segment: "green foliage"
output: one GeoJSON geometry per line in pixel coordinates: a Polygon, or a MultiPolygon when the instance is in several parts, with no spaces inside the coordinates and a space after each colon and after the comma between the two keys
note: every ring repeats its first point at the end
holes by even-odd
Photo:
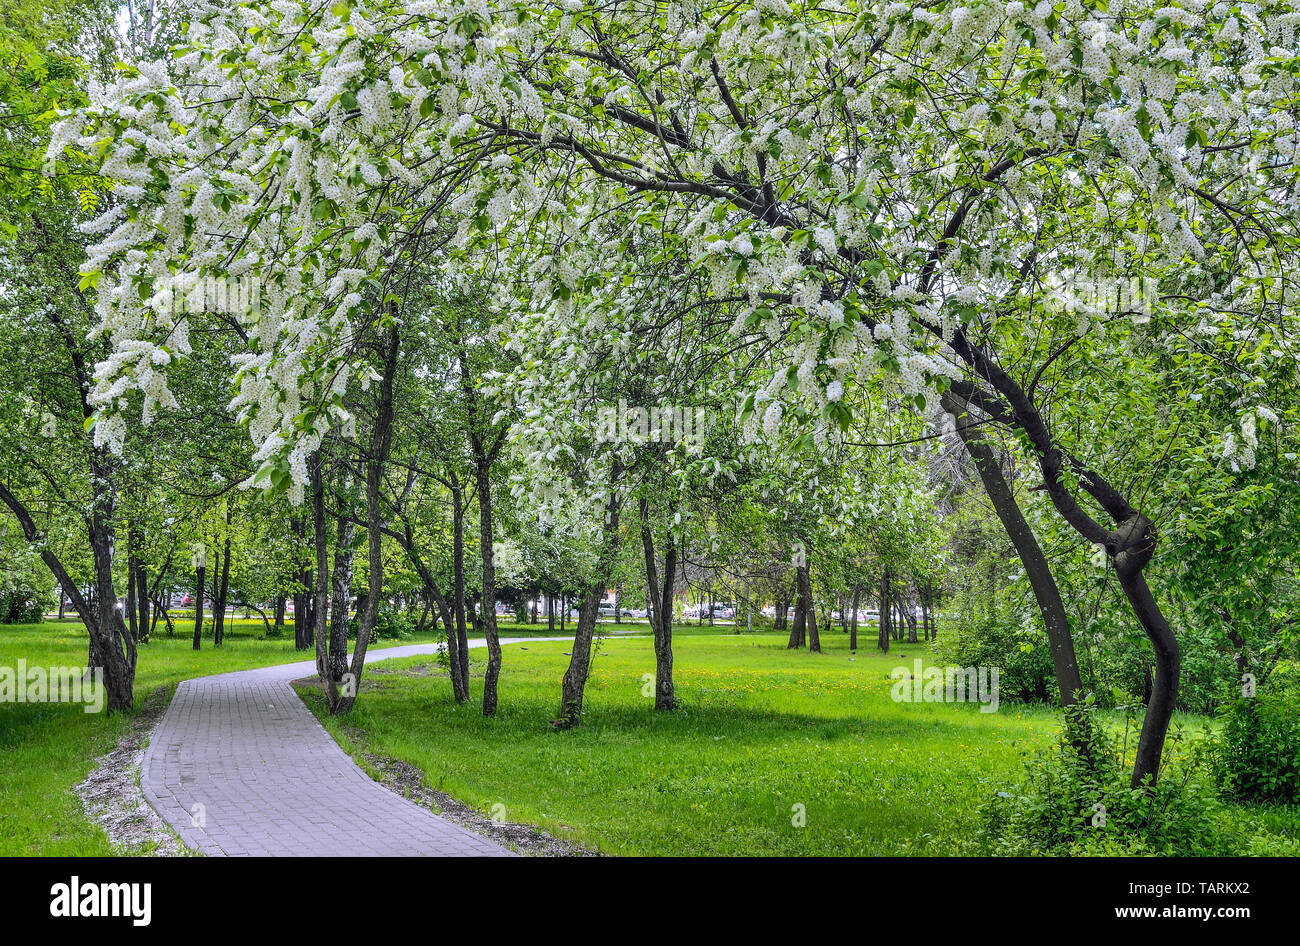
{"type": "Polygon", "coordinates": [[[1224,708],[1224,728],[1217,739],[1213,760],[1216,775],[1225,796],[1238,801],[1263,801],[1293,804],[1300,800],[1300,702],[1293,693],[1262,695],[1252,699],[1241,698],[1224,708]]]}
{"type": "Polygon", "coordinates": [[[33,588],[0,588],[0,624],[10,625],[15,624],[35,624],[43,621],[43,609],[39,595],[33,588]]]}
{"type": "MultiPolygon", "coordinates": [[[[1226,829],[1211,784],[1204,776],[1204,757],[1195,745],[1187,759],[1168,766],[1155,786],[1132,790],[1123,754],[1090,703],[1069,712],[1056,745],[1030,759],[1023,782],[1013,790],[999,792],[983,810],[977,846],[983,854],[1021,856],[1044,854],[1068,856],[1136,855],[1224,856],[1241,847],[1226,829]],[[1081,751],[1075,742],[1085,732],[1092,732],[1090,752],[1081,751]]],[[[1174,735],[1170,752],[1177,757],[1181,735],[1174,735]]]]}
{"type": "Polygon", "coordinates": [[[1055,699],[1056,685],[1048,640],[1040,624],[1034,621],[1024,622],[1014,612],[992,615],[968,615],[948,629],[935,641],[934,650],[945,663],[966,667],[1000,667],[999,687],[1000,699],[1016,702],[1049,702],[1055,699]]]}
{"type": "MultiPolygon", "coordinates": [[[[1126,614],[1111,612],[1094,617],[1078,654],[1085,686],[1097,694],[1099,703],[1111,708],[1145,701],[1153,663],[1150,644],[1145,635],[1126,614]]],[[[1189,619],[1175,625],[1180,648],[1181,668],[1177,707],[1188,712],[1211,713],[1221,704],[1237,676],[1226,640],[1214,627],[1189,619]]]]}
{"type": "MultiPolygon", "coordinates": [[[[377,611],[376,622],[371,634],[371,640],[405,640],[414,636],[416,632],[415,620],[409,613],[399,609],[381,606],[377,611]]],[[[359,619],[355,617],[348,622],[348,637],[355,640],[359,630],[359,619]]]]}

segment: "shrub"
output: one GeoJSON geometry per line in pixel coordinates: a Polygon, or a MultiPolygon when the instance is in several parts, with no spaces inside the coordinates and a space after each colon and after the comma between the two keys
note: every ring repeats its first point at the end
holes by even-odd
{"type": "Polygon", "coordinates": [[[1292,694],[1284,693],[1239,699],[1223,709],[1224,725],[1216,742],[1214,757],[1215,774],[1225,795],[1235,800],[1274,802],[1290,804],[1300,801],[1300,702],[1292,694]]]}
{"type": "Polygon", "coordinates": [[[1023,624],[1015,614],[1003,614],[992,617],[985,617],[961,624],[935,642],[934,648],[936,655],[949,664],[965,667],[996,667],[1000,668],[999,691],[1001,700],[1026,702],[1031,701],[1047,702],[1052,700],[1056,691],[1055,677],[1048,640],[1039,623],[1032,621],[1023,624]]]}
{"type": "Polygon", "coordinates": [[[38,594],[30,588],[15,588],[7,590],[0,590],[0,624],[29,624],[40,623],[44,620],[43,608],[38,594]]]}
{"type": "MultiPolygon", "coordinates": [[[[1202,775],[1203,761],[1196,751],[1188,761],[1165,766],[1157,785],[1135,790],[1130,788],[1130,774],[1112,736],[1104,730],[1091,702],[1067,711],[1061,737],[1054,747],[1030,760],[1023,783],[1011,791],[1001,791],[982,810],[976,846],[982,854],[1021,856],[1040,854],[1071,856],[1147,855],[1218,856],[1234,853],[1232,836],[1222,829],[1221,810],[1210,784],[1202,775]],[[1074,742],[1083,732],[1091,732],[1091,752],[1081,752],[1074,742]]],[[[1177,756],[1178,734],[1173,735],[1170,748],[1177,756]]]]}
{"type": "MultiPolygon", "coordinates": [[[[371,640],[399,640],[409,638],[415,634],[415,620],[409,613],[393,608],[380,608],[377,613],[375,626],[371,635],[371,640]]],[[[348,635],[350,639],[355,639],[359,630],[359,618],[349,620],[348,635]]]]}

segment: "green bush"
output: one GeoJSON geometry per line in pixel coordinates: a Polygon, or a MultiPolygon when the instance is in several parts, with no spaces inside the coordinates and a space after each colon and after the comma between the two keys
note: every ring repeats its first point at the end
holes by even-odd
{"type": "Polygon", "coordinates": [[[42,622],[44,618],[43,609],[39,596],[34,590],[25,587],[0,591],[0,624],[32,624],[42,622]]]}
{"type": "MultiPolygon", "coordinates": [[[[1099,705],[1106,707],[1145,701],[1147,684],[1152,678],[1154,663],[1150,641],[1128,616],[1103,615],[1090,622],[1083,634],[1076,636],[1076,649],[1085,688],[1097,693],[1099,705]]],[[[1178,626],[1181,668],[1177,708],[1188,712],[1212,713],[1222,704],[1237,676],[1230,651],[1221,632],[1213,628],[1189,622],[1178,626]]]]}
{"type": "MultiPolygon", "coordinates": [[[[416,630],[415,620],[409,613],[393,608],[380,608],[377,613],[375,626],[371,635],[371,640],[400,640],[412,637],[416,630]]],[[[348,633],[349,639],[355,639],[359,630],[359,619],[354,617],[349,621],[348,633]]]]}
{"type": "Polygon", "coordinates": [[[1000,669],[999,686],[1000,700],[1030,702],[1051,702],[1056,694],[1055,677],[1048,640],[1039,622],[1024,623],[1014,614],[1003,614],[962,623],[936,641],[934,647],[935,654],[948,664],[965,667],[996,667],[1000,669]]]}
{"type": "Polygon", "coordinates": [[[1272,802],[1292,804],[1300,800],[1300,702],[1293,694],[1283,693],[1238,699],[1223,710],[1224,725],[1216,742],[1214,757],[1215,774],[1225,795],[1235,800],[1272,802]]]}
{"type": "MultiPolygon", "coordinates": [[[[1090,703],[1068,711],[1059,741],[1054,747],[1030,760],[1023,783],[1011,791],[1001,791],[983,808],[976,846],[979,853],[1008,856],[1047,855],[1079,856],[1147,855],[1224,856],[1245,845],[1222,827],[1222,808],[1203,773],[1203,759],[1194,751],[1189,762],[1166,766],[1154,788],[1130,789],[1130,774],[1112,737],[1105,730],[1090,703]],[[1091,752],[1081,752],[1075,743],[1082,733],[1091,733],[1091,752]]],[[[1179,735],[1172,734],[1167,752],[1179,744],[1179,735]]]]}
{"type": "Polygon", "coordinates": [[[1221,707],[1229,694],[1239,690],[1240,684],[1231,649],[1220,630],[1210,626],[1190,623],[1178,629],[1181,668],[1178,697],[1178,707],[1189,712],[1209,714],[1221,707]]]}

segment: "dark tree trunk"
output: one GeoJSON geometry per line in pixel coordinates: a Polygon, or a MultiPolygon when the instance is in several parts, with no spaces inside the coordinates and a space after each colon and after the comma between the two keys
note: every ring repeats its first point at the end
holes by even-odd
{"type": "Polygon", "coordinates": [[[453,672],[459,673],[461,686],[468,697],[469,689],[468,654],[468,638],[466,620],[464,529],[464,505],[463,492],[458,475],[452,470],[450,477],[453,505],[453,596],[452,603],[455,620],[455,633],[457,638],[456,661],[453,665],[453,672]]]}
{"type": "Polygon", "coordinates": [[[476,470],[476,482],[480,511],[480,552],[483,565],[481,607],[481,622],[488,652],[488,659],[485,671],[482,711],[484,716],[494,716],[498,705],[497,685],[502,659],[502,652],[497,630],[495,607],[495,577],[493,547],[493,524],[490,476],[491,458],[479,457],[476,470]]]}
{"type": "Polygon", "coordinates": [[[136,559],[133,542],[128,541],[127,570],[127,591],[125,599],[125,607],[128,631],[132,639],[139,641],[139,629],[137,623],[137,588],[138,588],[136,559]]]}
{"type": "Polygon", "coordinates": [[[380,508],[380,494],[384,467],[390,453],[393,409],[393,389],[399,342],[398,330],[395,324],[388,331],[379,400],[366,468],[365,487],[367,520],[368,580],[365,603],[358,615],[358,634],[351,661],[349,685],[331,711],[338,714],[349,712],[358,696],[370,636],[375,625],[378,607],[383,594],[383,567],[382,544],[384,524],[380,508]]]}
{"type": "Polygon", "coordinates": [[[329,540],[326,521],[323,455],[318,454],[311,467],[316,562],[313,613],[317,671],[325,691],[328,705],[332,707],[338,704],[337,682],[329,664],[329,573],[328,544],[329,540]]]}
{"type": "MultiPolygon", "coordinates": [[[[304,560],[300,558],[296,578],[297,585],[293,595],[295,649],[305,650],[311,647],[313,638],[312,613],[312,600],[313,574],[311,566],[304,560]]],[[[302,556],[302,544],[306,534],[306,527],[302,517],[294,516],[291,521],[292,532],[297,540],[295,547],[302,556]]]]}
{"type": "Polygon", "coordinates": [[[860,586],[855,585],[852,596],[852,614],[850,628],[850,648],[851,652],[856,652],[857,644],[858,617],[860,601],[860,586]]]}
{"type": "MultiPolygon", "coordinates": [[[[335,683],[341,681],[348,665],[348,627],[352,593],[353,561],[352,539],[353,535],[353,519],[344,511],[337,516],[337,530],[331,586],[329,641],[327,667],[335,683]]],[[[351,472],[346,470],[342,474],[339,503],[345,503],[351,488],[351,472]]]]}
{"type": "Polygon", "coordinates": [[[199,650],[201,646],[201,637],[203,621],[203,603],[206,565],[199,565],[196,570],[195,620],[193,643],[193,650],[199,650]]]}
{"type": "Polygon", "coordinates": [[[890,576],[887,568],[882,575],[880,589],[880,599],[878,613],[878,647],[883,653],[887,654],[889,650],[890,632],[890,614],[892,607],[892,601],[890,587],[890,576]]]}
{"type": "Polygon", "coordinates": [[[562,681],[562,696],[559,715],[552,725],[559,730],[573,728],[581,724],[585,685],[590,669],[592,640],[600,601],[603,597],[604,589],[592,584],[580,605],[578,622],[571,650],[571,660],[562,681]]]}
{"type": "Polygon", "coordinates": [[[231,540],[229,532],[231,520],[231,511],[227,505],[226,526],[226,536],[224,542],[218,591],[214,605],[214,647],[221,647],[224,641],[224,624],[227,607],[231,558],[231,540]]]}
{"type": "Polygon", "coordinates": [[[168,604],[161,596],[155,602],[155,614],[161,614],[164,618],[166,626],[166,636],[173,637],[175,633],[173,623],[169,613],[168,604]]]}
{"type": "Polygon", "coordinates": [[[671,593],[675,581],[676,549],[670,533],[665,544],[665,562],[662,589],[659,582],[653,538],[648,522],[648,502],[643,497],[640,502],[641,535],[646,565],[648,596],[656,662],[655,685],[655,711],[670,711],[676,708],[673,678],[673,666],[671,593]]]}
{"type": "Polygon", "coordinates": [[[1177,641],[1141,574],[1152,558],[1158,537],[1153,524],[1109,481],[1060,448],[1034,401],[1032,387],[1027,392],[990,354],[971,341],[963,328],[956,329],[949,343],[953,352],[993,389],[992,396],[969,380],[953,381],[952,392],[974,404],[993,420],[1017,426],[1032,448],[1043,476],[1043,485],[1058,512],[1081,537],[1104,548],[1118,574],[1131,606],[1151,643],[1156,659],[1152,701],[1145,716],[1131,783],[1135,787],[1158,780],[1160,758],[1178,693],[1180,657],[1177,641]],[[1078,488],[1090,496],[1116,525],[1107,529],[1081,506],[1073,490],[1078,488]],[[1066,481],[1067,465],[1071,472],[1069,486],[1066,481]]]}
{"type": "Polygon", "coordinates": [[[611,475],[611,491],[605,512],[605,535],[604,546],[596,566],[595,579],[587,588],[580,606],[578,623],[571,651],[571,660],[563,679],[560,710],[557,719],[551,724],[558,729],[567,729],[579,726],[581,722],[585,684],[589,674],[592,656],[592,644],[599,605],[605,594],[618,550],[619,532],[619,509],[617,495],[612,488],[620,470],[616,464],[611,475]]]}
{"type": "Polygon", "coordinates": [[[147,568],[142,561],[137,558],[135,573],[136,573],[136,598],[139,622],[139,639],[147,640],[151,635],[153,624],[151,623],[147,568]]]}
{"type": "Polygon", "coordinates": [[[401,544],[420,577],[425,589],[426,600],[433,602],[446,633],[449,672],[454,698],[457,703],[466,703],[469,699],[469,693],[459,670],[460,641],[457,636],[453,604],[444,597],[434,580],[432,573],[419,553],[414,540],[413,530],[409,520],[403,519],[404,531],[391,533],[401,544]]]}
{"type": "MultiPolygon", "coordinates": [[[[1134,544],[1114,558],[1122,589],[1153,645],[1155,672],[1147,701],[1147,711],[1140,737],[1131,785],[1138,789],[1148,778],[1153,785],[1158,777],[1165,735],[1175,707],[1180,669],[1180,652],[1176,638],[1156,602],[1142,572],[1154,548],[1154,538],[1150,538],[1149,544],[1134,544]]],[[[1137,516],[1133,528],[1146,532],[1152,528],[1145,517],[1137,516]]]]}
{"type": "Polygon", "coordinates": [[[974,464],[1001,524],[1015,548],[1035,597],[1049,642],[1060,702],[1063,707],[1072,706],[1083,689],[1068,618],[1059,589],[1047,559],[1025,518],[990,446],[977,430],[971,427],[972,419],[967,402],[950,391],[942,396],[943,409],[954,416],[958,434],[974,464]]]}
{"type": "Polygon", "coordinates": [[[797,567],[795,575],[794,604],[794,612],[793,623],[787,645],[787,649],[801,649],[806,639],[806,628],[808,601],[802,593],[801,574],[797,567]]]}
{"type": "Polygon", "coordinates": [[[916,612],[916,606],[912,601],[902,598],[899,605],[906,608],[906,614],[905,616],[908,627],[908,644],[914,644],[918,643],[916,612]]]}
{"type": "Polygon", "coordinates": [[[800,594],[805,603],[806,627],[807,642],[810,652],[821,652],[815,602],[812,590],[809,565],[806,563],[797,569],[797,577],[801,590],[800,594]]]}
{"type": "MultiPolygon", "coordinates": [[[[27,541],[38,547],[41,558],[73,605],[88,631],[88,672],[98,667],[103,674],[106,709],[110,712],[133,709],[133,688],[136,663],[136,644],[116,610],[116,598],[113,586],[113,502],[111,484],[96,495],[86,521],[94,563],[94,580],[88,597],[74,583],[60,559],[40,540],[41,534],[30,511],[4,484],[0,482],[0,499],[17,519],[27,541]]],[[[92,460],[92,471],[105,483],[111,482],[107,462],[97,450],[92,460]]]]}

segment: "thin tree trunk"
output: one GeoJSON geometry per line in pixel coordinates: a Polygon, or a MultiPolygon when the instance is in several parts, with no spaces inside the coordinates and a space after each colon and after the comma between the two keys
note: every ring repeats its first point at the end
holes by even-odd
{"type": "Polygon", "coordinates": [[[807,624],[810,601],[803,591],[801,573],[797,566],[794,576],[794,620],[787,646],[789,650],[802,648],[807,640],[807,624]]]}
{"type": "Polygon", "coordinates": [[[569,666],[563,678],[560,710],[558,717],[552,724],[556,729],[567,729],[579,726],[581,722],[585,685],[590,671],[591,648],[599,606],[607,588],[612,567],[617,556],[619,536],[619,507],[613,481],[619,474],[619,468],[616,464],[611,473],[611,491],[605,512],[605,536],[604,547],[597,563],[594,580],[587,588],[581,605],[569,666]]]}
{"type": "Polygon", "coordinates": [[[810,569],[806,562],[796,570],[801,589],[801,597],[805,600],[806,628],[807,640],[810,652],[821,652],[819,633],[817,622],[816,607],[813,595],[810,576],[810,569]]]}
{"type": "Polygon", "coordinates": [[[853,590],[852,599],[852,608],[853,610],[850,627],[850,648],[851,652],[856,652],[857,646],[857,641],[858,619],[860,600],[860,586],[855,585],[853,590]]]}
{"type": "Polygon", "coordinates": [[[137,586],[136,597],[140,632],[138,637],[146,640],[151,636],[153,624],[150,619],[150,603],[147,568],[141,559],[137,558],[136,567],[136,576],[137,586]]]}
{"type": "Polygon", "coordinates": [[[882,574],[880,589],[880,599],[878,613],[878,647],[883,653],[887,654],[889,650],[890,632],[890,614],[892,607],[889,570],[887,568],[882,574]]]}
{"type": "Polygon", "coordinates": [[[659,582],[653,538],[648,522],[648,501],[643,497],[640,502],[641,535],[646,565],[648,596],[656,662],[655,685],[655,711],[670,711],[676,708],[673,678],[673,656],[670,600],[672,588],[675,580],[676,550],[670,534],[666,542],[665,561],[662,591],[659,582]]]}
{"type": "Polygon", "coordinates": [[[468,637],[466,623],[466,601],[464,567],[465,561],[464,545],[463,492],[458,475],[452,470],[450,477],[453,505],[453,597],[452,602],[456,624],[455,631],[457,638],[457,659],[452,671],[459,673],[461,686],[468,698],[469,688],[468,657],[468,637]]]}
{"type": "Polygon", "coordinates": [[[192,650],[200,650],[203,619],[203,602],[206,565],[199,565],[196,570],[195,622],[192,650]]]}
{"type": "MultiPolygon", "coordinates": [[[[337,516],[337,530],[331,586],[328,659],[327,666],[331,675],[336,683],[340,681],[348,666],[348,626],[352,594],[353,560],[352,540],[353,534],[353,519],[343,511],[337,516]]],[[[342,474],[342,481],[339,491],[341,503],[347,502],[347,495],[351,489],[351,472],[345,468],[342,474]]]]}
{"type": "Polygon", "coordinates": [[[497,630],[495,607],[495,578],[493,544],[493,528],[490,474],[491,459],[486,457],[479,457],[476,470],[476,481],[480,511],[480,551],[483,567],[481,604],[482,626],[488,652],[488,660],[485,672],[482,711],[484,716],[494,716],[498,705],[497,685],[502,659],[502,652],[497,630]]]}
{"type": "Polygon", "coordinates": [[[137,589],[138,585],[136,572],[137,568],[133,542],[128,539],[127,591],[125,599],[125,606],[127,621],[127,626],[131,637],[138,641],[139,639],[137,620],[137,589]]]}
{"type": "Polygon", "coordinates": [[[375,625],[378,607],[383,593],[383,567],[382,544],[384,525],[380,508],[380,494],[384,466],[390,453],[393,409],[393,388],[396,371],[399,340],[398,328],[394,324],[388,331],[384,370],[381,377],[380,396],[366,469],[366,496],[368,556],[368,582],[365,603],[358,617],[358,634],[351,661],[349,685],[338,705],[331,710],[336,713],[346,713],[353,707],[358,695],[370,636],[375,625]]]}
{"type": "Polygon", "coordinates": [[[223,549],[220,577],[217,597],[214,606],[214,647],[221,647],[224,641],[224,623],[227,606],[231,558],[231,539],[230,535],[231,515],[231,509],[227,504],[226,521],[226,532],[223,549]]]}
{"type": "Polygon", "coordinates": [[[315,576],[315,598],[313,609],[317,671],[325,691],[328,707],[338,706],[337,680],[329,664],[329,642],[328,638],[329,598],[328,532],[326,522],[323,456],[318,454],[311,468],[316,559],[315,576]]]}

